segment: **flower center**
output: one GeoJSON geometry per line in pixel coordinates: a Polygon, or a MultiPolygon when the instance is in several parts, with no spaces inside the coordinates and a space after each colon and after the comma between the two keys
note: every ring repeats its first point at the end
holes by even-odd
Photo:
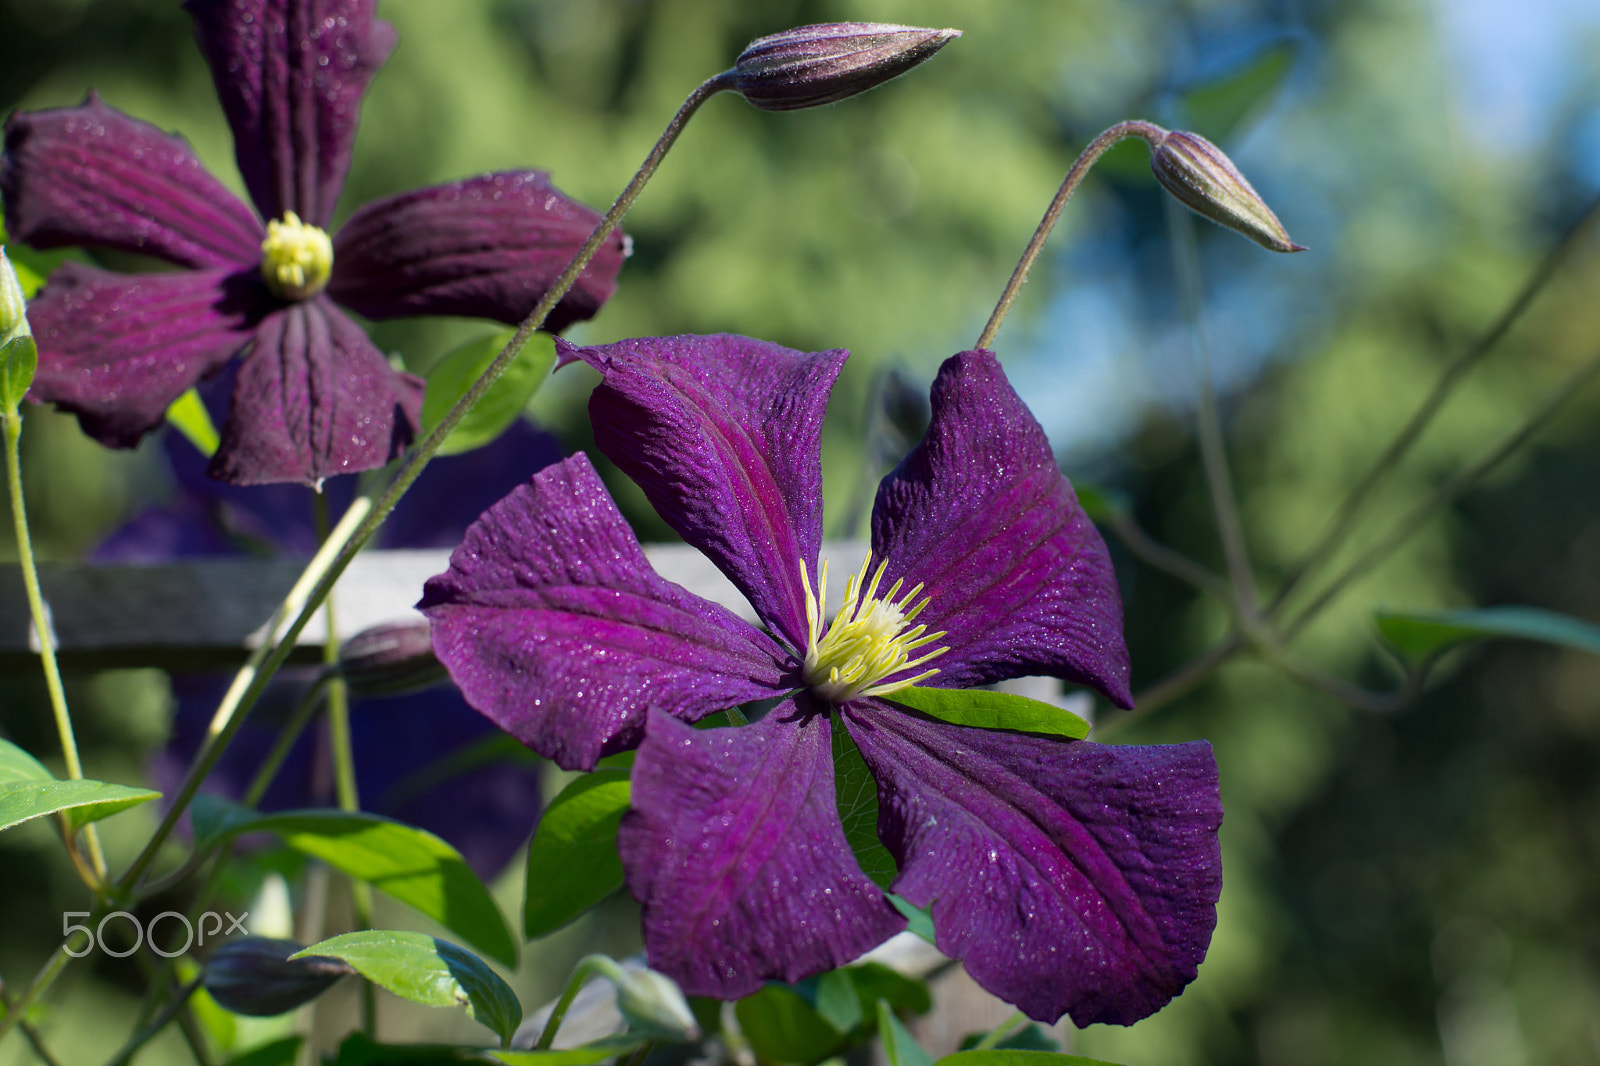
{"type": "Polygon", "coordinates": [[[276,295],[289,300],[301,300],[321,293],[329,282],[333,261],[331,239],[321,228],[303,223],[293,211],[287,211],[282,219],[268,222],[266,239],[262,243],[261,274],[268,288],[276,295]]]}
{"type": "Polygon", "coordinates": [[[877,589],[887,564],[882,561],[867,583],[870,552],[858,571],[847,583],[842,607],[824,634],[822,619],[826,598],[828,561],[821,564],[817,591],[813,594],[804,561],[800,565],[806,596],[808,647],[803,666],[803,678],[818,696],[831,702],[842,702],[862,696],[886,695],[917,683],[940,672],[935,668],[905,679],[887,680],[940,656],[949,649],[944,646],[912,660],[911,653],[946,636],[944,631],[927,635],[925,624],[907,628],[931,601],[929,596],[912,605],[924,586],[919,583],[897,600],[903,582],[899,579],[879,598],[877,589]]]}

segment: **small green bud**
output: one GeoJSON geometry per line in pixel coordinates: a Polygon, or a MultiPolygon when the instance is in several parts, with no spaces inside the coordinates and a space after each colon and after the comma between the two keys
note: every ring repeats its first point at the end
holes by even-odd
{"type": "Polygon", "coordinates": [[[448,674],[434,655],[431,642],[431,629],[426,621],[411,623],[397,623],[371,627],[353,636],[340,646],[339,669],[352,695],[361,697],[390,696],[425,690],[448,680],[448,674]]]}
{"type": "Polygon", "coordinates": [[[26,301],[20,280],[4,251],[0,247],[0,346],[19,336],[32,336],[26,314],[26,301]]]}
{"type": "Polygon", "coordinates": [[[953,29],[930,29],[878,23],[834,23],[800,27],[754,40],[739,57],[732,72],[734,89],[756,108],[772,111],[799,109],[836,102],[865,91],[905,73],[926,60],[962,33],[953,29]]]}
{"type": "Polygon", "coordinates": [[[255,936],[247,936],[228,941],[211,954],[204,967],[203,986],[219,1005],[236,1014],[265,1017],[282,1014],[313,1000],[341,978],[356,971],[342,960],[321,956],[289,959],[304,947],[294,941],[255,936]]]}
{"type": "Polygon", "coordinates": [[[652,1038],[687,1042],[699,1039],[700,1031],[692,1011],[678,986],[668,976],[642,966],[624,966],[605,955],[590,955],[581,963],[608,979],[616,988],[618,1010],[632,1032],[652,1038]]]}
{"type": "Polygon", "coordinates": [[[1291,241],[1285,229],[1271,210],[1222,150],[1200,135],[1179,131],[1168,131],[1161,139],[1152,141],[1151,168],[1158,182],[1174,197],[1197,213],[1246,236],[1269,250],[1288,253],[1306,249],[1291,241]]]}

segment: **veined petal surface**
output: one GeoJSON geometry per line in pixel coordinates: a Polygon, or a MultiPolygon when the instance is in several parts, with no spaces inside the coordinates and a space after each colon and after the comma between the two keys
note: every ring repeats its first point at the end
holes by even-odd
{"type": "Polygon", "coordinates": [[[483,515],[453,554],[449,571],[428,581],[420,607],[433,623],[435,652],[471,705],[521,741],[566,768],[589,770],[604,754],[636,746],[650,708],[692,721],[730,706],[779,695],[795,687],[796,661],[769,637],[725,608],[705,601],[657,575],[587,459],[580,454],[546,468],[483,515]]]}
{"type": "Polygon", "coordinates": [[[41,249],[82,245],[108,247],[151,256],[186,267],[239,269],[258,262],[264,229],[252,210],[205,170],[187,142],[108,106],[92,93],[82,106],[12,114],[5,127],[5,153],[0,165],[0,191],[4,197],[6,227],[11,238],[41,249]]]}
{"type": "Polygon", "coordinates": [[[1128,658],[1123,636],[1120,594],[1107,548],[1057,466],[1043,430],[1010,385],[993,353],[979,350],[961,353],[943,364],[932,388],[932,418],[924,439],[881,484],[873,510],[872,535],[874,558],[888,561],[884,585],[902,577],[908,586],[921,582],[931,602],[916,621],[948,635],[939,642],[951,649],[933,664],[941,670],[931,684],[962,688],[1018,676],[1053,675],[1093,686],[1122,707],[1131,706],[1128,658]]]}
{"type": "Polygon", "coordinates": [[[28,396],[37,402],[50,402],[77,414],[86,433],[110,447],[133,447],[144,433],[160,425],[171,402],[247,344],[266,305],[266,293],[253,272],[241,275],[219,269],[126,276],[71,262],[60,266],[28,310],[40,355],[38,371],[28,396]]]}
{"type": "Polygon", "coordinates": [[[397,37],[391,25],[375,20],[376,0],[186,0],[184,5],[194,19],[198,43],[209,64],[224,111],[234,135],[237,163],[251,196],[264,217],[275,220],[292,210],[306,223],[327,229],[347,173],[362,98],[372,77],[393,49],[397,37]]]}
{"type": "Polygon", "coordinates": [[[757,723],[741,728],[696,730],[658,713],[652,716],[632,772],[632,804],[617,837],[630,891],[642,904],[646,947],[651,967],[671,976],[689,994],[731,999],[754,993],[767,978],[792,982],[847,963],[904,928],[905,921],[858,866],[846,840],[836,807],[829,716],[803,698],[780,705],[757,723]]]}
{"type": "Polygon", "coordinates": [[[919,718],[879,701],[857,701],[844,711],[847,726],[879,785],[879,834],[901,869],[892,889],[919,906],[931,906],[939,949],[961,961],[979,984],[1039,1021],[1053,1022],[1065,1012],[1080,1026],[1096,1022],[1129,1024],[1158,1010],[1192,980],[1210,942],[1221,884],[1218,830],[1222,816],[1214,757],[1207,742],[1147,747],[1121,747],[959,727],[919,718]]]}
{"type": "MultiPolygon", "coordinates": [[[[352,216],[334,236],[334,271],[328,293],[341,304],[373,319],[434,314],[489,318],[516,325],[531,312],[589,236],[602,217],[591,208],[560,193],[542,172],[513,170],[416,190],[365,205],[352,216]]],[[[547,319],[544,327],[554,333],[594,315],[611,295],[624,257],[625,238],[615,230],[547,319]]]]}
{"type": "Polygon", "coordinates": [[[399,455],[410,441],[419,422],[423,385],[419,378],[396,371],[363,331],[323,296],[283,307],[260,322],[252,348],[238,370],[229,414],[210,470],[212,475],[242,485],[295,480],[314,485],[327,477],[380,467],[399,455]]]}
{"type": "Polygon", "coordinates": [[[766,342],[727,334],[637,339],[582,349],[558,343],[558,352],[579,356],[602,373],[603,381],[591,396],[590,411],[598,447],[640,486],[665,521],[686,540],[706,554],[749,599],[761,619],[794,648],[805,649],[806,635],[805,597],[799,567],[803,560],[815,581],[822,522],[820,431],[829,391],[848,354],[842,350],[804,353],[766,342]]]}

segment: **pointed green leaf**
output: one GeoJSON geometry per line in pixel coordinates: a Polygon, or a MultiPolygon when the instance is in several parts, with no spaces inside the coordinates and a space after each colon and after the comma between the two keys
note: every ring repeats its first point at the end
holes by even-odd
{"type": "Polygon", "coordinates": [[[1085,720],[1060,707],[1014,694],[978,689],[959,690],[912,687],[898,691],[881,698],[909,707],[930,717],[953,724],[986,729],[996,729],[1081,739],[1088,735],[1091,726],[1085,720]]]}
{"type": "Polygon", "coordinates": [[[891,1066],[933,1066],[932,1056],[914,1039],[886,1001],[879,1000],[877,1005],[878,1029],[886,1056],[891,1066]]]}
{"type": "Polygon", "coordinates": [[[761,1061],[805,1065],[818,1062],[837,1052],[845,1036],[830,1024],[794,990],[784,985],[768,984],[752,995],[737,1002],[735,1009],[740,1028],[761,1061]]]}
{"type": "Polygon", "coordinates": [[[626,1055],[644,1044],[645,1040],[636,1036],[621,1034],[569,1049],[556,1049],[501,1051],[491,1053],[493,1059],[510,1066],[587,1066],[626,1055]]]}
{"type": "Polygon", "coordinates": [[[1376,623],[1384,638],[1406,657],[1418,660],[1427,659],[1463,642],[1486,639],[1507,638],[1540,641],[1600,655],[1600,627],[1559,613],[1532,607],[1506,606],[1489,608],[1434,611],[1398,611],[1382,610],[1375,612],[1376,623]]]}
{"type": "Polygon", "coordinates": [[[926,984],[880,963],[867,962],[847,967],[840,971],[848,976],[865,1011],[873,1009],[873,1004],[883,1000],[897,1012],[924,1014],[932,1007],[931,995],[926,984]]]}
{"type": "Polygon", "coordinates": [[[43,815],[65,812],[75,828],[102,819],[127,808],[160,797],[160,792],[93,780],[58,780],[41,764],[24,750],[8,741],[0,740],[0,831],[43,815]]]}
{"type": "Polygon", "coordinates": [[[170,404],[165,415],[167,422],[182,433],[200,452],[209,458],[215,454],[220,442],[220,437],[196,389],[191,388],[170,404]]]}
{"type": "Polygon", "coordinates": [[[200,808],[196,838],[206,848],[245,833],[272,832],[291,848],[321,860],[355,878],[367,882],[432,918],[483,952],[508,966],[516,966],[516,945],[500,911],[485,886],[452,845],[424,830],[368,813],[322,809],[291,811],[262,815],[214,799],[200,808]]]}
{"type": "Polygon", "coordinates": [[[356,1032],[346,1037],[339,1046],[335,1057],[319,1059],[323,1066],[461,1066],[467,1064],[478,1066],[493,1062],[485,1048],[414,1044],[410,1045],[381,1044],[362,1033],[356,1032]]]}
{"type": "Polygon", "coordinates": [[[508,1042],[523,1018],[521,1005],[507,983],[476,955],[455,944],[420,933],[390,930],[368,930],[339,935],[309,947],[290,957],[329,956],[343,960],[369,980],[401,997],[430,1006],[463,1006],[469,1015],[508,1042]]]}
{"type": "Polygon", "coordinates": [[[303,1037],[299,1036],[289,1036],[268,1043],[228,1060],[226,1066],[295,1066],[303,1037]]]}
{"type": "MultiPolygon", "coordinates": [[[[1060,1043],[1052,1037],[1037,1023],[1030,1023],[1004,1036],[990,1046],[996,1049],[1016,1049],[1055,1052],[1060,1051],[1060,1043]]],[[[975,1032],[963,1037],[960,1050],[972,1049],[992,1034],[982,1032],[975,1032]]]]}
{"type": "Polygon", "coordinates": [[[1219,143],[1253,114],[1266,106],[1282,84],[1292,66],[1294,48],[1289,42],[1281,42],[1265,49],[1242,69],[1225,77],[1194,88],[1183,94],[1185,128],[1198,132],[1219,143]]]}
{"type": "Polygon", "coordinates": [[[960,1051],[940,1058],[934,1066],[1119,1066],[1112,1063],[1080,1056],[1041,1051],[1012,1049],[960,1051]]]}
{"type": "Polygon", "coordinates": [[[832,742],[834,757],[836,800],[847,839],[863,872],[882,888],[887,889],[898,873],[896,862],[877,836],[878,811],[877,786],[852,738],[835,715],[832,727],[832,742]]]}
{"type": "Polygon", "coordinates": [[[887,899],[907,918],[908,930],[930,943],[937,945],[930,909],[918,908],[903,897],[890,893],[887,899]]]}
{"type": "Polygon", "coordinates": [[[37,366],[37,349],[33,337],[24,335],[15,337],[0,347],[0,404],[6,412],[15,412],[23,400],[33,380],[37,366]]]}
{"type": "Polygon", "coordinates": [[[840,1033],[849,1033],[861,1026],[865,1019],[863,1004],[849,973],[843,967],[823,974],[815,979],[812,1005],[822,1019],[840,1033]]]}
{"type": "Polygon", "coordinates": [[[528,850],[524,926],[527,938],[541,937],[563,926],[622,887],[624,878],[615,843],[621,819],[628,807],[630,794],[629,773],[625,770],[599,770],[572,781],[544,811],[528,850]]]}
{"type": "MultiPolygon", "coordinates": [[[[460,454],[489,444],[508,428],[547,379],[556,360],[553,336],[543,332],[534,335],[495,383],[451,433],[439,451],[440,455],[460,454]]],[[[515,334],[508,329],[464,344],[444,355],[429,371],[422,412],[423,434],[430,433],[478,379],[515,334]]]]}

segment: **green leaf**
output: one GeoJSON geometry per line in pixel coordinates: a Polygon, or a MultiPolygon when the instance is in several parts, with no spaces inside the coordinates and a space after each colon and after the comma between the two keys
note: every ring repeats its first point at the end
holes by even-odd
{"type": "Polygon", "coordinates": [[[1228,76],[1191,89],[1182,96],[1186,128],[1220,143],[1254,113],[1265,107],[1280,87],[1292,66],[1294,48],[1289,42],[1281,42],[1265,49],[1243,68],[1228,76]]]}
{"type": "Polygon", "coordinates": [[[872,1010],[872,1005],[880,1001],[887,1002],[895,1011],[922,1014],[931,1009],[932,1001],[928,986],[923,982],[906,976],[880,963],[869,962],[847,967],[841,971],[849,977],[864,1010],[872,1010]]]}
{"type": "Polygon", "coordinates": [[[754,994],[739,1001],[734,1009],[741,1029],[759,1058],[763,1061],[806,1065],[822,1061],[837,1051],[845,1035],[830,1024],[796,992],[787,986],[769,983],[754,994]]]}
{"type": "Polygon", "coordinates": [[[934,1066],[1118,1066],[1112,1063],[1080,1056],[1041,1051],[1013,1049],[959,1051],[940,1058],[934,1066]]]}
{"type": "Polygon", "coordinates": [[[1005,730],[1080,739],[1088,735],[1091,726],[1085,720],[1057,706],[1014,694],[980,689],[944,689],[909,687],[882,697],[942,721],[976,728],[1005,730]]]}
{"type": "Polygon", "coordinates": [[[64,811],[75,828],[159,797],[161,792],[93,780],[56,780],[47,769],[24,750],[7,741],[0,740],[0,830],[8,829],[27,820],[64,811]]]}
{"type": "Polygon", "coordinates": [[[622,887],[625,878],[616,847],[617,831],[630,799],[629,773],[625,770],[598,770],[570,782],[543,813],[528,850],[524,926],[528,939],[544,936],[568,923],[622,887]]]}
{"type": "Polygon", "coordinates": [[[33,380],[37,366],[37,348],[32,336],[17,336],[0,347],[0,402],[8,413],[16,411],[23,400],[33,380]]]}
{"type": "Polygon", "coordinates": [[[318,955],[340,958],[369,980],[401,997],[429,1006],[463,1006],[469,1015],[508,1042],[522,1019],[522,1007],[509,985],[485,963],[469,951],[447,941],[414,932],[387,930],[368,930],[339,935],[306,948],[290,958],[318,955]]]}
{"type": "MultiPolygon", "coordinates": [[[[556,360],[553,335],[536,332],[495,383],[450,434],[437,454],[441,455],[460,454],[489,444],[508,428],[547,379],[556,360]]],[[[423,434],[431,433],[478,379],[515,334],[508,330],[470,341],[448,352],[429,370],[422,412],[423,434]]]]}
{"type": "Polygon", "coordinates": [[[196,838],[206,847],[247,832],[272,832],[293,849],[319,859],[357,879],[368,882],[440,923],[475,947],[508,966],[516,966],[516,945],[498,908],[485,886],[452,846],[424,830],[372,814],[325,809],[291,811],[262,815],[214,800],[197,812],[196,838]]]}
{"type": "Polygon", "coordinates": [[[355,1032],[345,1038],[339,1046],[336,1058],[324,1058],[320,1060],[325,1066],[459,1066],[463,1064],[492,1065],[495,1061],[484,1048],[469,1048],[434,1045],[388,1045],[377,1043],[363,1033],[355,1032]]]}
{"type": "Polygon", "coordinates": [[[812,999],[812,1005],[822,1019],[840,1033],[849,1033],[861,1026],[865,1019],[862,997],[858,995],[855,984],[846,970],[841,968],[824,973],[816,979],[812,999]]]}
{"type": "Polygon", "coordinates": [[[641,1046],[645,1041],[640,1038],[624,1034],[602,1039],[576,1048],[508,1051],[492,1052],[492,1058],[509,1066],[587,1066],[625,1055],[641,1046]]]}
{"type": "Polygon", "coordinates": [[[886,1056],[891,1066],[933,1066],[932,1056],[914,1039],[895,1014],[887,1002],[880,1000],[877,1004],[878,1029],[886,1056]]]}
{"type": "Polygon", "coordinates": [[[832,735],[837,806],[847,839],[863,872],[882,888],[887,889],[899,871],[893,857],[877,836],[878,813],[877,786],[853,740],[837,717],[833,716],[832,735]]]}
{"type": "Polygon", "coordinates": [[[196,389],[191,388],[170,404],[165,415],[167,422],[182,433],[201,453],[209,458],[215,454],[220,442],[219,435],[196,389]]]}
{"type": "Polygon", "coordinates": [[[1124,496],[1088,483],[1074,481],[1073,486],[1079,503],[1091,521],[1102,522],[1129,510],[1129,504],[1124,496]]]}
{"type": "Polygon", "coordinates": [[[1417,660],[1431,658],[1460,643],[1483,639],[1508,638],[1540,641],[1600,655],[1600,627],[1559,613],[1532,607],[1506,606],[1489,608],[1434,611],[1376,611],[1375,621],[1384,638],[1405,656],[1417,660]]]}
{"type": "MultiPolygon", "coordinates": [[[[992,1045],[994,1049],[1016,1049],[1055,1052],[1060,1051],[1060,1043],[1052,1037],[1037,1023],[1030,1023],[1005,1036],[992,1045]]],[[[960,1050],[971,1050],[991,1034],[982,1031],[969,1034],[962,1039],[960,1050]]]]}
{"type": "Polygon", "coordinates": [[[303,1038],[299,1036],[290,1036],[263,1045],[234,1058],[229,1059],[226,1066],[294,1066],[303,1038]]]}
{"type": "Polygon", "coordinates": [[[930,909],[919,908],[901,896],[890,893],[887,898],[908,920],[908,930],[936,946],[935,932],[930,909]]]}

